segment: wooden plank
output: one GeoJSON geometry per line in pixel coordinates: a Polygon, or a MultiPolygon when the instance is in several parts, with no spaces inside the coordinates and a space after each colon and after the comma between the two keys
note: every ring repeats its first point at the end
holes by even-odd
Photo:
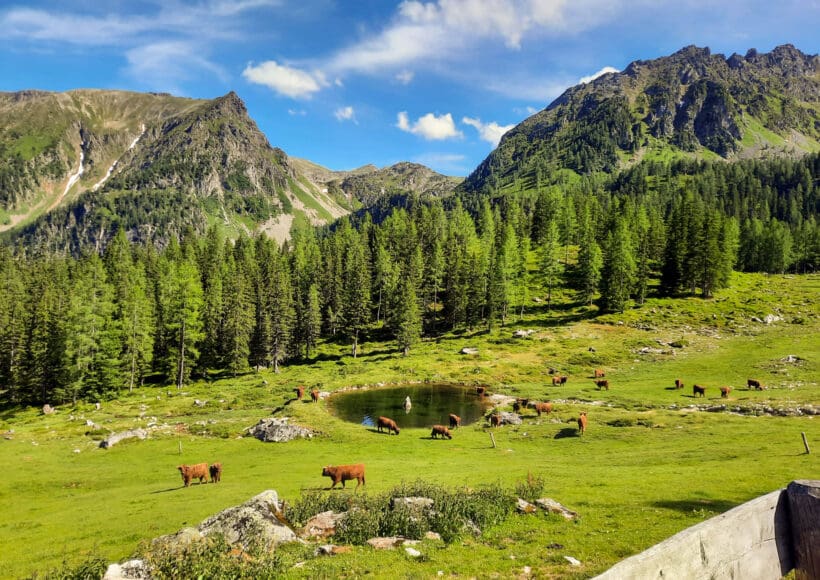
{"type": "Polygon", "coordinates": [[[787,486],[786,493],[788,497],[794,550],[795,580],[815,580],[820,578],[820,480],[797,480],[792,482],[787,486]]]}

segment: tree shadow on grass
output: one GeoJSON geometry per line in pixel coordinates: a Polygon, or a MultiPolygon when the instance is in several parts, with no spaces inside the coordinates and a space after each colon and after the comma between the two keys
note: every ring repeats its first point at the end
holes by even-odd
{"type": "Polygon", "coordinates": [[[171,492],[179,490],[185,489],[184,485],[181,485],[181,486],[169,488],[161,490],[156,490],[149,493],[151,494],[157,494],[171,492]]]}
{"type": "Polygon", "coordinates": [[[704,510],[718,513],[722,513],[737,506],[737,503],[726,500],[694,499],[686,500],[662,500],[651,503],[655,507],[674,510],[684,513],[689,513],[704,510]]]}
{"type": "Polygon", "coordinates": [[[571,437],[580,437],[579,433],[577,428],[573,427],[565,427],[567,428],[562,428],[559,432],[555,434],[554,439],[559,439],[571,437]]]}

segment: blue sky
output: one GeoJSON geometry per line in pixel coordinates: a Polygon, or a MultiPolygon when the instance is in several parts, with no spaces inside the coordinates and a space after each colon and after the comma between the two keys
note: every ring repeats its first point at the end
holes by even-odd
{"type": "Polygon", "coordinates": [[[408,0],[403,2],[382,0],[147,0],[0,0],[0,90],[98,88],[169,92],[186,97],[211,98],[236,90],[273,146],[333,169],[350,169],[369,163],[382,167],[400,161],[416,161],[450,175],[466,175],[492,150],[503,131],[544,107],[568,87],[609,67],[620,70],[632,62],[667,55],[687,45],[709,46],[713,53],[744,53],[751,47],[763,52],[788,42],[807,53],[816,55],[820,41],[820,0],[408,0]]]}

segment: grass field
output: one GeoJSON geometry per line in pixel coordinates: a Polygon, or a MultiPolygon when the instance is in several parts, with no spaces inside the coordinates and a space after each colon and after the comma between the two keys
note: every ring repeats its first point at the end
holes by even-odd
{"type": "Polygon", "coordinates": [[[0,577],[22,577],[99,554],[113,562],[136,552],[141,541],[177,530],[271,488],[287,501],[295,502],[303,491],[328,487],[330,481],[320,475],[323,465],[358,462],[367,464],[367,490],[371,495],[417,479],[454,487],[497,483],[512,488],[532,474],[545,480],[544,494],[580,513],[577,521],[542,515],[515,515],[478,537],[467,535],[448,545],[427,541],[421,544],[422,559],[357,546],[352,553],[313,559],[311,550],[296,546],[281,550],[286,562],[307,561],[287,574],[294,577],[433,577],[438,574],[477,577],[518,577],[527,565],[535,577],[587,578],[695,523],[798,479],[820,479],[820,423],[811,413],[820,407],[820,276],[736,275],[732,288],[707,301],[696,298],[657,300],[619,315],[601,316],[560,296],[553,311],[535,302],[522,319],[494,331],[450,335],[420,344],[405,358],[389,342],[364,342],[359,358],[351,358],[347,344],[324,343],[310,362],[289,365],[278,375],[266,371],[199,382],[181,391],[164,386],[145,387],[101,405],[66,406],[45,417],[39,409],[5,409],[0,414],[0,461],[10,468],[1,481],[0,577]],[[487,386],[491,392],[554,401],[555,411],[540,418],[527,410],[522,426],[493,429],[497,448],[492,447],[485,423],[456,430],[451,441],[429,441],[429,429],[403,429],[399,437],[381,435],[329,415],[324,401],[317,404],[290,401],[298,383],[324,390],[407,381],[434,381],[487,386]],[[244,429],[273,413],[317,430],[316,438],[281,444],[265,443],[242,436],[244,429]],[[183,488],[176,464],[221,461],[224,467],[223,483],[183,488]],[[126,441],[106,450],[97,447],[104,433],[152,425],[150,439],[126,441]],[[612,389],[600,392],[591,380],[593,368],[605,369],[612,389]],[[587,410],[590,425],[585,436],[576,437],[574,418],[587,410]],[[550,386],[549,367],[569,376],[565,386],[550,386]],[[750,377],[762,380],[767,390],[749,390],[744,386],[750,377]],[[536,331],[526,340],[510,337],[518,327],[536,331]],[[693,382],[708,387],[704,399],[692,397],[693,382]],[[734,388],[728,399],[721,399],[717,388],[726,384],[734,388]],[[800,434],[806,433],[814,454],[805,454],[800,434]],[[458,354],[465,345],[478,348],[478,355],[458,354]],[[682,378],[687,389],[674,390],[674,379],[682,378]],[[582,561],[573,567],[564,555],[582,561]],[[767,314],[780,318],[766,325],[767,314]]]}

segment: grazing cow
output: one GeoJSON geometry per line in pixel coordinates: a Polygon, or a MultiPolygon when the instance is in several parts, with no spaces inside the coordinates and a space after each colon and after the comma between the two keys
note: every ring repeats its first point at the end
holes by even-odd
{"type": "Polygon", "coordinates": [[[222,471],[222,467],[221,463],[217,462],[210,465],[209,470],[210,475],[212,483],[219,483],[221,480],[222,471]]]}
{"type": "Polygon", "coordinates": [[[297,400],[302,400],[305,391],[305,387],[300,385],[293,390],[295,391],[297,400]]]}
{"type": "Polygon", "coordinates": [[[497,427],[501,426],[501,416],[498,414],[492,414],[489,418],[490,426],[493,427],[497,427]]]}
{"type": "Polygon", "coordinates": [[[682,380],[678,379],[675,379],[675,385],[676,389],[682,389],[684,388],[684,384],[682,380]]]}
{"type": "Polygon", "coordinates": [[[763,390],[763,387],[764,388],[759,380],[755,379],[748,379],[747,382],[747,387],[749,388],[753,388],[757,390],[763,390]]]}
{"type": "Polygon", "coordinates": [[[397,435],[399,434],[400,430],[395,421],[391,419],[386,417],[380,416],[377,420],[377,429],[380,434],[383,428],[386,429],[389,435],[392,430],[397,435]]]}
{"type": "Polygon", "coordinates": [[[344,489],[346,481],[356,479],[357,483],[356,490],[361,485],[365,484],[365,464],[355,464],[351,465],[329,466],[323,467],[322,476],[329,476],[333,482],[330,488],[332,490],[340,481],[344,489]]]}
{"type": "Polygon", "coordinates": [[[609,390],[609,383],[608,379],[599,379],[601,380],[596,380],[595,383],[599,389],[599,390],[602,389],[609,390]]]}
{"type": "Polygon", "coordinates": [[[731,392],[732,388],[729,386],[722,386],[724,387],[720,387],[720,391],[722,399],[723,398],[728,398],[730,392],[731,392]]]}
{"type": "Polygon", "coordinates": [[[452,439],[452,436],[448,428],[442,425],[435,425],[432,427],[431,438],[436,439],[438,435],[443,438],[452,439]]]}
{"type": "Polygon", "coordinates": [[[312,401],[316,404],[318,402],[320,397],[320,393],[318,389],[312,389],[310,393],[312,401]]]}
{"type": "Polygon", "coordinates": [[[513,404],[513,408],[514,412],[519,413],[522,409],[527,407],[529,403],[529,399],[523,398],[516,398],[513,404]]]}
{"type": "Polygon", "coordinates": [[[552,376],[552,385],[560,385],[561,383],[561,377],[557,376],[552,376]]]}
{"type": "Polygon", "coordinates": [[[696,397],[700,396],[703,397],[705,396],[705,386],[693,385],[693,396],[696,397]]]}
{"type": "Polygon", "coordinates": [[[581,412],[577,420],[578,426],[579,435],[583,435],[585,433],[587,425],[587,412],[581,412]]]}
{"type": "Polygon", "coordinates": [[[539,417],[544,413],[548,414],[552,411],[553,407],[552,402],[539,402],[535,404],[535,409],[539,417]]]}
{"type": "Polygon", "coordinates": [[[605,371],[602,369],[595,369],[594,372],[594,378],[601,378],[605,377],[605,371]]]}
{"type": "Polygon", "coordinates": [[[484,396],[486,392],[486,388],[482,386],[478,386],[477,388],[476,386],[476,394],[480,396],[484,396]]]}
{"type": "Polygon", "coordinates": [[[461,419],[459,416],[451,413],[450,415],[449,413],[449,422],[450,428],[456,428],[460,427],[461,419]]]}
{"type": "Polygon", "coordinates": [[[185,487],[189,486],[193,479],[199,479],[199,483],[208,482],[208,463],[199,463],[201,464],[189,465],[181,465],[177,467],[182,476],[183,482],[185,487]]]}
{"type": "Polygon", "coordinates": [[[568,380],[568,376],[560,376],[560,384],[562,385],[566,384],[568,380]]]}

